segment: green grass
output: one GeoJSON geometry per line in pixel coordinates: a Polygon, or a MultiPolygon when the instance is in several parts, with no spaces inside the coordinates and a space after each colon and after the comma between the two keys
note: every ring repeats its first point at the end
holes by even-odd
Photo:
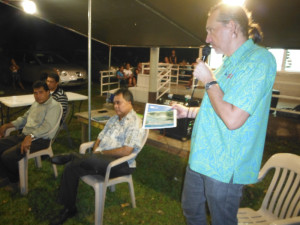
{"type": "MultiPolygon", "coordinates": [[[[171,225],[186,224],[181,209],[180,200],[185,169],[187,160],[163,151],[158,148],[146,145],[137,158],[137,169],[133,175],[134,184],[137,208],[132,208],[127,184],[116,185],[116,192],[107,191],[104,214],[104,225],[136,225],[141,224],[152,225],[171,225]]],[[[60,211],[60,207],[56,202],[61,175],[64,167],[58,166],[59,177],[54,180],[51,164],[46,160],[43,161],[43,167],[39,169],[35,167],[34,160],[29,160],[29,192],[27,196],[21,196],[19,192],[13,194],[0,188],[0,224],[22,225],[49,224],[49,220],[60,211]]],[[[94,190],[89,186],[80,181],[77,200],[77,206],[79,213],[73,218],[68,220],[65,224],[94,224],[94,190]]],[[[60,133],[53,146],[54,152],[56,154],[73,151],[77,152],[80,144],[81,132],[80,125],[74,117],[69,125],[74,148],[70,148],[67,139],[67,134],[63,129],[60,133]]],[[[290,152],[299,154],[299,140],[283,138],[267,137],[265,151],[263,161],[264,162],[272,155],[278,152],[290,152]]],[[[241,207],[250,207],[255,209],[259,208],[260,204],[268,183],[264,183],[246,186],[241,204],[241,207]]],[[[106,99],[99,97],[98,85],[93,85],[92,98],[92,109],[100,108],[106,99]]],[[[92,139],[94,140],[99,133],[98,129],[92,128],[92,139]]],[[[81,111],[87,110],[87,100],[82,105],[81,111]]],[[[81,88],[78,92],[83,94],[87,94],[86,88],[81,88]]]]}

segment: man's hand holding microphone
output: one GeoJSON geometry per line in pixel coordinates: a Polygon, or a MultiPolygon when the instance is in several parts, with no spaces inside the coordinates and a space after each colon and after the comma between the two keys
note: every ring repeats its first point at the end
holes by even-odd
{"type": "MultiPolygon", "coordinates": [[[[197,84],[199,79],[204,85],[211,83],[212,82],[216,82],[214,75],[210,69],[205,62],[209,55],[211,51],[211,50],[210,46],[206,45],[202,50],[202,59],[198,58],[196,62],[197,62],[196,66],[194,70],[193,74],[196,79],[195,80],[195,87],[197,84]]],[[[182,105],[178,104],[174,104],[172,107],[177,110],[177,117],[178,119],[183,118],[195,118],[197,114],[200,107],[186,107],[182,105]]]]}

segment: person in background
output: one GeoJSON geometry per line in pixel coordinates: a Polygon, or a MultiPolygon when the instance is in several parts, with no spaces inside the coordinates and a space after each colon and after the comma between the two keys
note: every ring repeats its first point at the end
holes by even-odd
{"type": "Polygon", "coordinates": [[[20,75],[19,72],[20,68],[17,64],[14,58],[11,59],[11,64],[9,68],[11,72],[12,78],[12,84],[14,89],[16,89],[16,83],[18,83],[18,84],[22,90],[26,90],[25,89],[21,81],[20,75]]]}
{"type": "Polygon", "coordinates": [[[136,81],[137,84],[138,75],[142,73],[142,63],[139,62],[137,65],[137,66],[134,71],[134,75],[133,73],[134,78],[136,81]]]}
{"type": "Polygon", "coordinates": [[[125,67],[124,72],[125,76],[128,77],[128,85],[129,87],[136,86],[136,80],[133,74],[132,69],[130,63],[127,63],[125,67]]]}
{"type": "Polygon", "coordinates": [[[53,73],[54,74],[49,74],[47,77],[46,82],[49,88],[52,98],[61,104],[63,109],[63,115],[61,121],[63,121],[66,115],[68,107],[68,98],[65,93],[63,89],[59,87],[59,77],[57,74],[53,73]]]}
{"type": "Polygon", "coordinates": [[[124,66],[121,65],[119,68],[119,69],[116,73],[116,75],[120,83],[120,86],[123,87],[127,87],[128,83],[128,81],[129,77],[126,76],[124,72],[124,66]]]}
{"type": "Polygon", "coordinates": [[[205,86],[206,91],[200,107],[189,108],[179,105],[172,106],[178,111],[178,118],[196,118],[193,128],[190,154],[186,172],[182,196],[182,207],[188,225],[206,225],[206,201],[210,212],[212,225],[237,225],[237,214],[242,194],[243,185],[257,182],[258,174],[260,169],[264,146],[273,86],[276,74],[276,61],[272,54],[266,49],[257,45],[263,38],[258,24],[253,23],[250,13],[244,8],[240,6],[231,6],[221,3],[211,8],[206,25],[207,34],[206,42],[212,45],[216,52],[225,55],[223,63],[214,73],[201,59],[196,66],[194,73],[195,78],[202,82],[205,86]]]}
{"type": "Polygon", "coordinates": [[[173,64],[177,64],[177,59],[176,52],[174,49],[171,51],[171,55],[169,57],[169,63],[173,64]]]}
{"type": "Polygon", "coordinates": [[[164,63],[165,63],[169,64],[170,62],[168,57],[166,57],[168,56],[164,57],[164,63]]]}
{"type": "MultiPolygon", "coordinates": [[[[114,93],[114,98],[113,102],[116,115],[110,118],[96,140],[93,147],[93,154],[89,155],[87,154],[83,155],[77,154],[59,155],[52,158],[52,163],[60,165],[67,163],[62,175],[61,185],[59,191],[59,201],[64,207],[60,214],[54,218],[51,222],[52,225],[57,225],[62,224],[69,218],[73,217],[77,212],[76,205],[76,197],[79,180],[81,176],[90,175],[100,175],[105,176],[107,164],[100,159],[107,156],[115,158],[126,156],[134,152],[138,153],[141,149],[142,140],[145,131],[142,127],[142,121],[133,109],[133,95],[127,88],[121,88],[114,93]]],[[[111,173],[111,178],[130,174],[135,170],[136,164],[134,159],[112,168],[111,173]]]]}
{"type": "Polygon", "coordinates": [[[50,143],[50,139],[54,136],[55,132],[54,128],[58,120],[61,113],[61,108],[58,102],[51,98],[49,89],[47,85],[44,81],[36,81],[33,85],[33,93],[35,101],[24,115],[9,123],[4,124],[0,128],[0,187],[10,186],[15,190],[18,186],[19,176],[18,161],[22,159],[28,150],[32,153],[48,147],[50,143]],[[6,130],[14,126],[17,130],[23,128],[21,134],[13,135],[5,137],[6,130]],[[54,132],[49,133],[52,129],[54,132]]]}

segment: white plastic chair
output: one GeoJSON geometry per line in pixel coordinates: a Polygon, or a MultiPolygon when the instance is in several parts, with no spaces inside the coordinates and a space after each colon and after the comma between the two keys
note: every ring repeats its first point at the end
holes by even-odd
{"type": "Polygon", "coordinates": [[[71,108],[68,104],[67,110],[65,116],[62,120],[60,124],[60,126],[58,130],[53,138],[53,142],[54,142],[61,130],[65,130],[67,132],[67,136],[70,148],[73,148],[73,144],[72,141],[68,127],[67,122],[67,120],[71,112],[71,108]]]}
{"type": "Polygon", "coordinates": [[[262,225],[292,225],[300,224],[300,188],[299,190],[300,182],[300,156],[288,153],[280,153],[272,156],[266,163],[260,171],[259,176],[259,182],[263,179],[269,170],[275,169],[273,177],[263,201],[260,209],[256,211],[249,208],[240,208],[238,212],[238,217],[239,225],[253,225],[257,224],[262,225]]]}
{"type": "MultiPolygon", "coordinates": [[[[41,156],[44,155],[48,155],[49,157],[53,157],[53,153],[52,146],[54,140],[53,138],[50,142],[49,147],[30,154],[30,150],[27,151],[25,156],[18,162],[19,168],[20,191],[22,195],[27,195],[28,191],[28,160],[33,158],[35,159],[35,163],[38,168],[41,168],[42,166],[41,156]]],[[[61,106],[60,104],[61,112],[59,118],[57,122],[53,128],[49,131],[49,134],[53,132],[57,129],[56,134],[61,130],[56,128],[59,126],[63,111],[61,106]]],[[[5,137],[6,136],[10,135],[11,132],[16,130],[13,126],[12,128],[8,128],[5,133],[5,137]]],[[[52,164],[53,171],[54,173],[54,177],[57,178],[57,169],[55,164],[52,164]]]]}
{"type": "MultiPolygon", "coordinates": [[[[103,217],[105,201],[107,187],[111,187],[111,191],[116,190],[114,185],[120,183],[127,182],[129,187],[131,198],[132,203],[132,207],[135,208],[136,206],[134,188],[131,174],[114,178],[109,178],[110,174],[111,168],[136,157],[137,153],[133,153],[129,155],[115,160],[108,165],[105,177],[98,175],[88,175],[81,177],[83,181],[94,188],[95,194],[95,225],[102,225],[103,221],[103,217]]],[[[80,149],[80,153],[83,154],[85,153],[87,149],[93,147],[94,141],[81,144],[80,149]]],[[[148,139],[149,130],[145,130],[145,133],[142,141],[141,150],[148,139]]]]}

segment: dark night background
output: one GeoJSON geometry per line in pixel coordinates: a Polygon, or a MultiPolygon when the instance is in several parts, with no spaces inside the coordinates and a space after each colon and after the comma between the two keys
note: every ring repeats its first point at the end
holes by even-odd
{"type": "MultiPolygon", "coordinates": [[[[1,3],[0,4],[0,25],[1,31],[0,40],[0,50],[1,66],[5,67],[8,59],[13,57],[15,51],[22,50],[46,50],[55,51],[71,61],[75,51],[78,50],[87,50],[87,38],[78,34],[53,24],[47,22],[1,3]]],[[[147,62],[150,58],[150,48],[112,47],[112,66],[118,66],[123,63],[128,62],[133,66],[136,66],[138,62],[147,62]]],[[[92,54],[96,54],[104,69],[107,69],[109,48],[105,45],[95,41],[92,42],[92,54]]],[[[198,49],[187,49],[177,48],[176,52],[179,62],[185,59],[189,62],[193,62],[198,57],[198,49]]],[[[172,49],[168,48],[160,48],[160,60],[162,61],[165,56],[169,56],[172,49]]]]}

